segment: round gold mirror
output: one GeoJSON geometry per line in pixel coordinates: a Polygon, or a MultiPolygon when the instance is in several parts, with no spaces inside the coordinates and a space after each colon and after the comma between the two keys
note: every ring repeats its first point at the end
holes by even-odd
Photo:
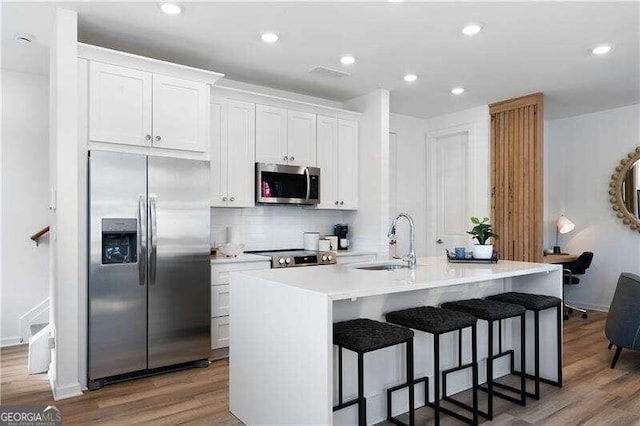
{"type": "Polygon", "coordinates": [[[609,190],[609,195],[612,208],[616,213],[617,217],[620,219],[633,230],[640,232],[640,145],[634,150],[622,159],[612,175],[609,190]]]}

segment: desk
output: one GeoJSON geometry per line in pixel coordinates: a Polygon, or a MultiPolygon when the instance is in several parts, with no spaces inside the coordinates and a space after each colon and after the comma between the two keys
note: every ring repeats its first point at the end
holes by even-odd
{"type": "Polygon", "coordinates": [[[552,264],[559,264],[563,263],[572,262],[576,260],[580,255],[564,253],[559,254],[548,254],[543,257],[543,263],[552,264]]]}

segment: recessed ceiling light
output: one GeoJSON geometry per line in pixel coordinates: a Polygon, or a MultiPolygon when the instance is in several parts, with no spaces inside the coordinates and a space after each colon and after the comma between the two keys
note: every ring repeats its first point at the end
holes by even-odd
{"type": "Polygon", "coordinates": [[[460,94],[464,93],[465,89],[461,87],[456,87],[451,90],[451,92],[452,94],[457,95],[462,95],[460,94]]]}
{"type": "Polygon", "coordinates": [[[592,49],[592,53],[595,55],[603,55],[608,53],[612,50],[612,46],[607,44],[603,44],[597,46],[592,49]]]}
{"type": "Polygon", "coordinates": [[[474,24],[469,24],[465,26],[462,30],[462,33],[469,36],[475,35],[479,33],[482,29],[482,25],[477,23],[472,23],[474,24]]]}
{"type": "Polygon", "coordinates": [[[31,34],[27,33],[20,33],[22,34],[18,34],[15,36],[15,40],[22,43],[30,43],[34,41],[35,40],[35,36],[31,34]]]}
{"type": "Polygon", "coordinates": [[[160,6],[161,11],[169,15],[176,15],[181,13],[182,12],[182,8],[177,4],[173,3],[162,3],[160,6]]]}
{"type": "Polygon", "coordinates": [[[417,79],[418,78],[417,75],[413,74],[406,74],[404,77],[404,81],[409,82],[415,82],[417,79]]]}
{"type": "Polygon", "coordinates": [[[277,42],[279,38],[277,34],[271,32],[267,32],[262,34],[261,37],[263,41],[269,43],[273,43],[277,42]]]}
{"type": "Polygon", "coordinates": [[[354,57],[350,55],[345,55],[340,58],[340,62],[345,65],[351,65],[355,63],[355,57],[354,57]]]}

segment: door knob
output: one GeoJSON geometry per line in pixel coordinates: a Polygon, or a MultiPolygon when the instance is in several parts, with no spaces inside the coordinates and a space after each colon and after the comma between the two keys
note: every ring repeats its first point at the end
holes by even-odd
{"type": "Polygon", "coordinates": [[[294,161],[295,159],[295,157],[291,156],[290,159],[290,161],[294,161]]]}
{"type": "Polygon", "coordinates": [[[233,197],[230,197],[230,201],[233,201],[231,202],[235,201],[235,197],[231,196],[233,197]]]}
{"type": "Polygon", "coordinates": [[[161,141],[161,136],[156,136],[155,139],[155,141],[161,141]]]}
{"type": "Polygon", "coordinates": [[[344,201],[340,201],[340,205],[344,205],[344,201]]]}
{"type": "Polygon", "coordinates": [[[222,201],[226,202],[227,201],[227,197],[222,197],[222,201]]]}
{"type": "Polygon", "coordinates": [[[338,205],[339,203],[339,201],[335,201],[335,205],[338,205]]]}
{"type": "Polygon", "coordinates": [[[283,159],[286,161],[288,161],[289,157],[288,159],[288,156],[284,156],[283,159]]]}
{"type": "Polygon", "coordinates": [[[439,239],[435,242],[438,244],[443,244],[443,243],[442,239],[439,239]]]}
{"type": "Polygon", "coordinates": [[[146,141],[150,141],[152,138],[153,137],[149,134],[147,134],[146,136],[145,134],[145,139],[146,141]]]}

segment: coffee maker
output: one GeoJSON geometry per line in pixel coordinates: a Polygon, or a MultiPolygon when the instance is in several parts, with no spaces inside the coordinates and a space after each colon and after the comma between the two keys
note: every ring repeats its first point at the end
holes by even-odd
{"type": "Polygon", "coordinates": [[[349,247],[348,231],[349,232],[347,224],[335,224],[334,227],[334,235],[338,237],[338,250],[347,250],[349,247]]]}

